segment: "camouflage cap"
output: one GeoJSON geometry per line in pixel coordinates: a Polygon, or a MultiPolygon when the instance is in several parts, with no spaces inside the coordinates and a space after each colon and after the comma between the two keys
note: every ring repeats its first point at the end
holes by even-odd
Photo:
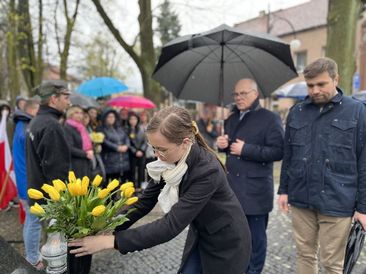
{"type": "Polygon", "coordinates": [[[35,93],[43,99],[49,98],[51,96],[55,94],[64,94],[68,95],[72,93],[70,91],[67,87],[67,82],[66,82],[62,80],[53,80],[51,81],[43,82],[43,83],[35,88],[35,93]]]}

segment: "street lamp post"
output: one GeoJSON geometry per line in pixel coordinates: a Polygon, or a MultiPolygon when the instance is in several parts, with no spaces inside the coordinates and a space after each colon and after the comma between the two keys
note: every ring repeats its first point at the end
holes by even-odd
{"type": "Polygon", "coordinates": [[[267,27],[267,33],[270,33],[276,21],[281,20],[287,23],[290,27],[292,31],[292,33],[294,37],[290,42],[290,46],[292,50],[296,50],[297,49],[301,46],[301,42],[296,36],[296,32],[294,27],[290,20],[289,20],[286,18],[282,17],[270,12],[270,9],[268,8],[267,27]],[[271,22],[271,16],[275,17],[274,18],[271,22]]]}

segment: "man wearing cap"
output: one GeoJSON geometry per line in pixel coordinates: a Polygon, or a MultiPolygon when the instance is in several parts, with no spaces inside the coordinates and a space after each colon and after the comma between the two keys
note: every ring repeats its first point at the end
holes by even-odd
{"type": "MultiPolygon", "coordinates": [[[[58,80],[45,82],[35,88],[37,95],[41,98],[40,107],[36,117],[30,123],[27,135],[26,144],[26,149],[28,188],[34,188],[40,190],[44,183],[52,183],[52,180],[57,179],[66,180],[70,166],[70,153],[68,145],[65,138],[63,128],[59,121],[65,110],[70,104],[69,96],[70,92],[67,87],[66,82],[58,80]]],[[[31,237],[40,239],[42,231],[33,231],[31,237]]],[[[33,262],[36,268],[41,260],[39,257],[39,262],[33,262]]],[[[33,205],[35,201],[30,200],[28,204],[33,205]]]]}
{"type": "Polygon", "coordinates": [[[68,173],[70,166],[70,152],[65,137],[64,132],[59,120],[70,103],[69,97],[70,92],[67,88],[66,83],[62,81],[50,81],[42,84],[36,88],[36,91],[41,98],[41,103],[39,111],[36,117],[31,121],[27,138],[27,164],[28,188],[33,188],[40,189],[43,183],[51,183],[53,179],[59,179],[63,180],[67,178],[68,173]]]}

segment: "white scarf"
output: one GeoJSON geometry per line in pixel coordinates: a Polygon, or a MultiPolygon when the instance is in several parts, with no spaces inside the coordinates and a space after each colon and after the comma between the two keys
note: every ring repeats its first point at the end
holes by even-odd
{"type": "Polygon", "coordinates": [[[171,208],[174,204],[178,202],[179,196],[178,192],[179,190],[179,185],[181,181],[183,176],[186,172],[188,167],[186,163],[186,159],[191,149],[192,144],[190,143],[188,148],[186,152],[183,156],[179,161],[177,165],[168,163],[159,159],[146,165],[147,170],[149,175],[155,182],[159,183],[161,178],[162,177],[166,184],[163,188],[161,192],[158,197],[159,204],[164,212],[165,213],[169,212],[171,208]]]}

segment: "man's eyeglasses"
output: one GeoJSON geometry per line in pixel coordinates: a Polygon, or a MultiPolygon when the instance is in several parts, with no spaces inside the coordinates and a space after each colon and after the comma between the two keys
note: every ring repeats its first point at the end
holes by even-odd
{"type": "Polygon", "coordinates": [[[233,92],[232,94],[233,98],[243,98],[248,97],[251,92],[256,91],[253,89],[249,91],[247,91],[233,92]]]}

